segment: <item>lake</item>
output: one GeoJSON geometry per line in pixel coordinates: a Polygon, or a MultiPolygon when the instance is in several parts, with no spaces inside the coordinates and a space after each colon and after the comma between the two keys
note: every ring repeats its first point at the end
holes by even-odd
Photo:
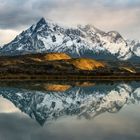
{"type": "Polygon", "coordinates": [[[87,83],[65,84],[67,85],[57,83],[53,84],[40,82],[34,83],[27,83],[29,82],[21,83],[2,83],[1,81],[0,86],[0,140],[119,140],[140,140],[140,82],[126,82],[104,83],[106,82],[98,83],[87,83]]]}

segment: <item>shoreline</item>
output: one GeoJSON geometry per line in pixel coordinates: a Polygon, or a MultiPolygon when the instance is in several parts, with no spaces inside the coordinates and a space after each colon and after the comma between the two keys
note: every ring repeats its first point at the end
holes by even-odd
{"type": "Polygon", "coordinates": [[[106,76],[93,76],[89,75],[91,76],[85,75],[64,75],[66,76],[60,75],[7,75],[3,76],[0,76],[0,81],[140,81],[140,75],[136,76],[138,75],[127,75],[121,76],[123,75],[106,76]]]}

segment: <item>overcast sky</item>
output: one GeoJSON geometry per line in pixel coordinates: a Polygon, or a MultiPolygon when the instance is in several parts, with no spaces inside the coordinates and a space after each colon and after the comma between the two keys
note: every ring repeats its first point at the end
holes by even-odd
{"type": "Polygon", "coordinates": [[[45,17],[47,21],[47,19],[53,20],[53,21],[61,23],[72,26],[78,24],[92,24],[98,28],[106,31],[115,30],[121,33],[124,38],[129,39],[140,39],[140,0],[114,0],[116,1],[110,0],[0,0],[0,45],[4,44],[10,41],[18,34],[23,30],[27,29],[29,27],[33,24],[37,22],[41,17],[45,17]]]}

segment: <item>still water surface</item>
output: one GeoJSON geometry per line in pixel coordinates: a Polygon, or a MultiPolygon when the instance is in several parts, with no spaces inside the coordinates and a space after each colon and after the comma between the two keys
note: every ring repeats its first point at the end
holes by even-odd
{"type": "Polygon", "coordinates": [[[140,140],[140,82],[131,82],[127,83],[121,82],[120,83],[106,84],[105,83],[99,84],[95,84],[97,83],[81,86],[68,86],[59,88],[54,86],[43,83],[27,84],[28,86],[20,84],[20,86],[17,84],[1,84],[0,87],[0,140],[119,140],[140,140]]]}

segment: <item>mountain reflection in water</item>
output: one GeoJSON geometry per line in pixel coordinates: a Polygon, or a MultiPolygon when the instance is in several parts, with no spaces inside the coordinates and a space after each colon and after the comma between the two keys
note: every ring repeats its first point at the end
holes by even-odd
{"type": "Polygon", "coordinates": [[[0,85],[0,95],[11,102],[19,109],[23,112],[30,116],[31,118],[36,120],[40,125],[44,125],[45,121],[47,123],[57,119],[73,116],[79,119],[83,118],[88,119],[92,119],[106,112],[112,113],[116,113],[120,110],[125,106],[132,104],[139,103],[140,97],[140,83],[133,82],[129,83],[125,83],[121,83],[105,84],[104,83],[100,84],[89,84],[83,83],[85,84],[68,85],[52,84],[54,85],[43,83],[30,84],[32,85],[32,87],[18,84],[16,84],[21,86],[17,86],[10,84],[0,85]]]}

